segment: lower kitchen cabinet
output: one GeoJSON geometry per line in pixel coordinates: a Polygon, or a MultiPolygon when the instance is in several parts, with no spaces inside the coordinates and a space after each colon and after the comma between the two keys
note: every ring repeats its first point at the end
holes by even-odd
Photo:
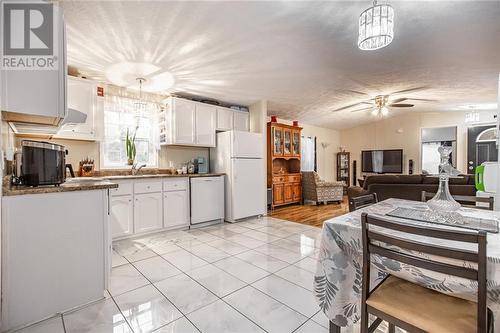
{"type": "Polygon", "coordinates": [[[292,185],[293,191],[293,200],[296,201],[301,201],[302,199],[301,187],[301,183],[295,183],[292,185]]]}
{"type": "Polygon", "coordinates": [[[164,192],[163,197],[164,216],[163,221],[163,228],[172,228],[181,226],[185,225],[189,225],[189,202],[188,193],[186,189],[181,191],[176,191],[164,192]]]}
{"type": "Polygon", "coordinates": [[[134,232],[139,233],[153,231],[162,228],[163,224],[162,207],[163,202],[161,193],[146,193],[142,194],[135,194],[134,211],[134,232]]]}
{"type": "Polygon", "coordinates": [[[284,185],[282,184],[274,184],[273,187],[273,204],[276,205],[282,204],[285,202],[284,197],[284,185]]]}
{"type": "Polygon", "coordinates": [[[133,219],[134,205],[132,195],[127,195],[123,196],[117,196],[111,198],[110,217],[111,229],[112,238],[122,237],[125,236],[132,235],[134,231],[133,228],[133,219]]]}
{"type": "Polygon", "coordinates": [[[285,183],[284,186],[284,198],[285,202],[289,202],[293,201],[293,185],[288,183],[285,183]]]}

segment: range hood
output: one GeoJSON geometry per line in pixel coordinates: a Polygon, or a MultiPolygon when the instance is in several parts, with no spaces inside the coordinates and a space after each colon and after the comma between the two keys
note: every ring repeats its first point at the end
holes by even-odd
{"type": "Polygon", "coordinates": [[[35,123],[38,121],[35,119],[31,119],[25,116],[21,121],[17,121],[9,117],[9,124],[15,134],[26,135],[32,135],[45,137],[49,137],[56,134],[60,129],[64,125],[75,125],[80,124],[85,122],[87,118],[87,114],[71,108],[69,108],[66,116],[59,125],[46,124],[40,123],[35,123]]]}

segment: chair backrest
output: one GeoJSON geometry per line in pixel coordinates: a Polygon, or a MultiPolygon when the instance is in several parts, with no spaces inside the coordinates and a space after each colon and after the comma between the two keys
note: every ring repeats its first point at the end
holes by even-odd
{"type": "Polygon", "coordinates": [[[486,286],[486,232],[469,230],[447,230],[440,228],[407,224],[368,214],[363,212],[361,217],[362,225],[363,265],[363,282],[362,291],[363,303],[369,296],[369,291],[371,255],[374,254],[409,265],[444,274],[460,277],[478,282],[478,332],[486,332],[487,323],[486,286]],[[419,242],[412,240],[410,234],[429,237],[439,240],[447,240],[456,242],[477,244],[477,250],[462,250],[460,246],[450,247],[419,242]],[[451,259],[476,263],[477,269],[433,260],[408,253],[423,253],[451,259]],[[405,233],[405,238],[388,235],[387,231],[395,231],[405,233]],[[406,251],[405,253],[395,250],[394,246],[406,251]]]}
{"type": "Polygon", "coordinates": [[[378,202],[378,198],[376,193],[371,193],[369,194],[356,197],[349,199],[351,200],[350,205],[352,207],[352,211],[374,204],[378,202]]]}
{"type": "MultiPolygon", "coordinates": [[[[472,196],[454,195],[451,196],[464,207],[467,207],[488,210],[494,210],[494,197],[482,197],[472,196]],[[476,206],[475,203],[487,203],[489,207],[481,206],[476,206]]],[[[436,193],[427,192],[422,190],[421,195],[421,202],[425,202],[434,197],[436,193]]]]}

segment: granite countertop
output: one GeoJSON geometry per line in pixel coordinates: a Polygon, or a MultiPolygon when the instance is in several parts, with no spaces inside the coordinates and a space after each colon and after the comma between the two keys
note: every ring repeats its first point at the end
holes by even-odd
{"type": "Polygon", "coordinates": [[[33,194],[56,193],[62,192],[81,191],[95,190],[108,189],[118,188],[118,184],[105,180],[96,180],[74,181],[64,183],[59,186],[49,185],[40,186],[36,187],[18,186],[9,186],[9,182],[4,180],[3,192],[3,196],[9,196],[20,195],[33,194]]]}
{"type": "Polygon", "coordinates": [[[114,180],[125,179],[136,179],[157,178],[180,177],[187,177],[191,178],[196,177],[207,177],[222,176],[226,173],[216,173],[194,174],[169,174],[165,173],[163,174],[154,174],[122,175],[115,175],[96,177],[92,177],[92,179],[114,180]]]}
{"type": "Polygon", "coordinates": [[[38,194],[77,191],[81,191],[118,188],[119,184],[113,183],[113,180],[136,179],[164,178],[175,177],[187,177],[191,178],[196,177],[205,177],[222,176],[226,174],[222,173],[190,174],[180,174],[154,173],[156,174],[120,175],[113,175],[94,177],[87,177],[67,178],[67,181],[59,186],[50,185],[34,187],[20,186],[10,186],[10,177],[4,177],[3,184],[3,196],[9,196],[31,194],[38,194]]]}

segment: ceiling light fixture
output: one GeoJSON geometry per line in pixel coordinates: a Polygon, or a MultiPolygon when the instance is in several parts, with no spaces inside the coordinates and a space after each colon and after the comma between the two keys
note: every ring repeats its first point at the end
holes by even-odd
{"type": "Polygon", "coordinates": [[[379,5],[376,0],[373,1],[373,6],[362,12],[359,18],[359,24],[358,47],[362,50],[376,50],[384,47],[388,45],[392,42],[394,35],[394,9],[388,4],[379,5]]]}

